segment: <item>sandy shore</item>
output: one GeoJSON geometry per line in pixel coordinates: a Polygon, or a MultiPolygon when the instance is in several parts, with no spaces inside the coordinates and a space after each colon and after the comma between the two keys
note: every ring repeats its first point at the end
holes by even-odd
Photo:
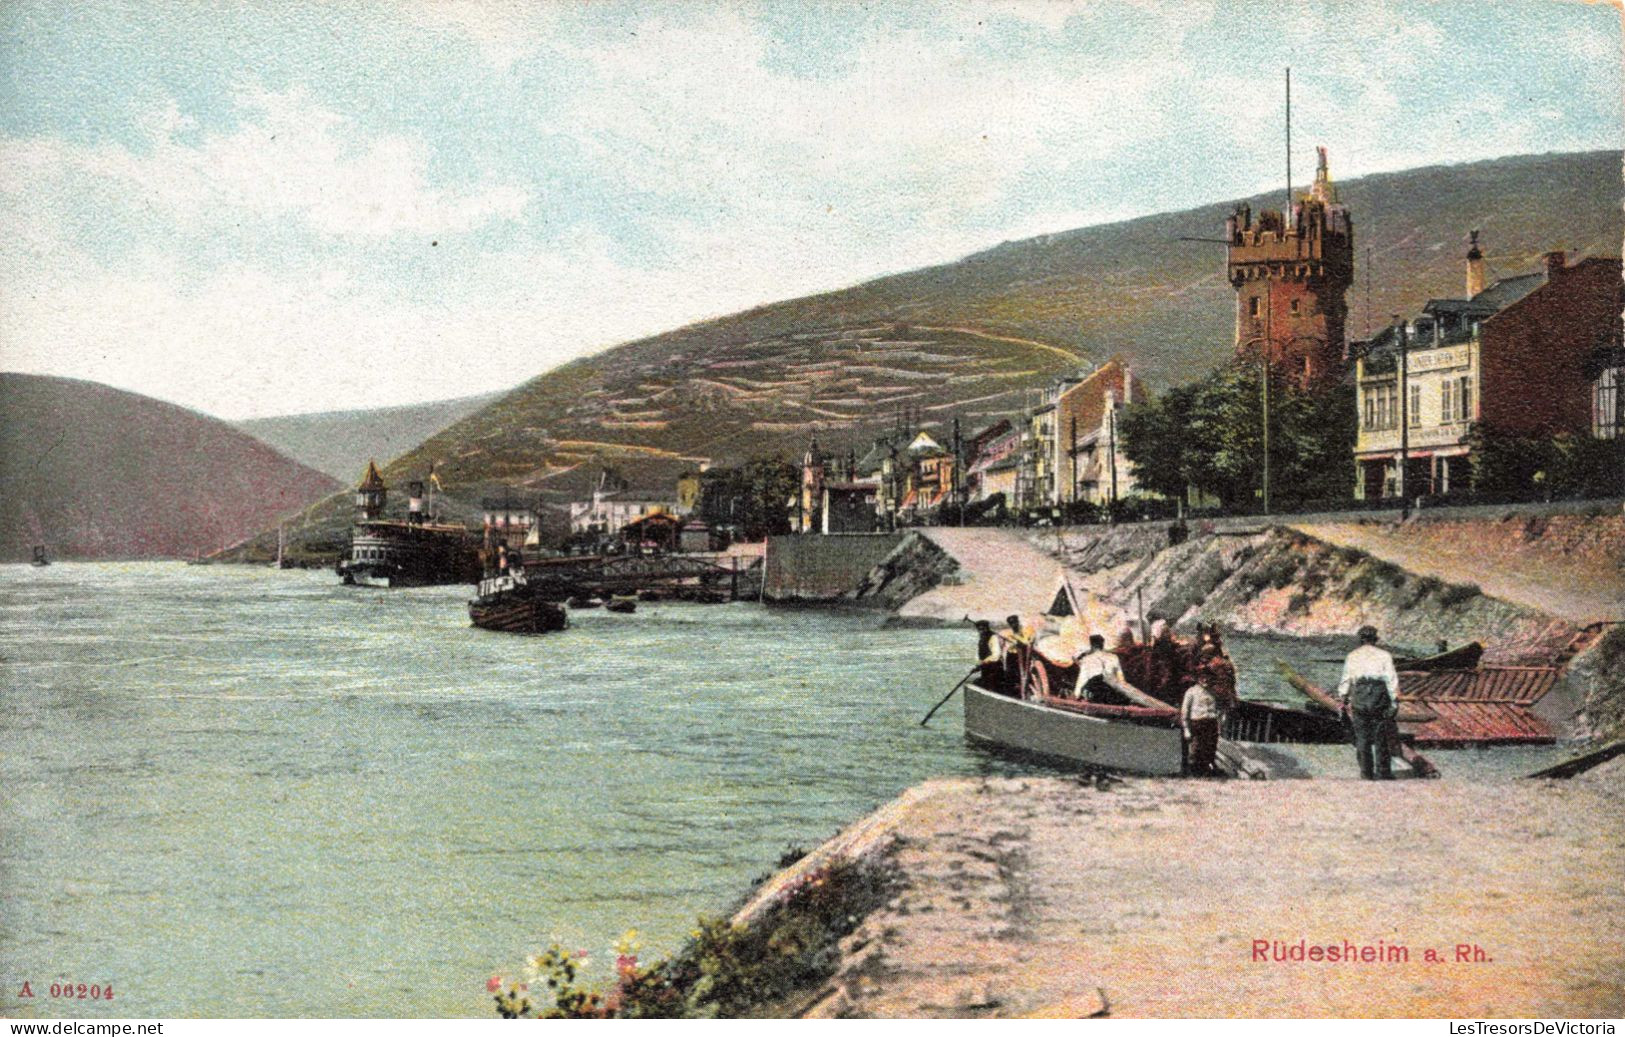
{"type": "Polygon", "coordinates": [[[904,889],[844,941],[841,968],[824,989],[808,992],[808,1014],[819,1016],[1192,1016],[1621,1016],[1625,1008],[1625,769],[1612,764],[1604,775],[1567,782],[1206,782],[1138,780],[1105,784],[1066,779],[964,779],[927,782],[860,822],[760,891],[747,916],[796,873],[837,857],[888,857],[903,875],[904,889]],[[1372,947],[1403,960],[1357,963],[1257,960],[1257,944],[1372,947]]]}

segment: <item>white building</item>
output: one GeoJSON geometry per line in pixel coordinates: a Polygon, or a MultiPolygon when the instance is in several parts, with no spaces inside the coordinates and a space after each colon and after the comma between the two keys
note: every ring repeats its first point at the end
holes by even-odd
{"type": "Polygon", "coordinates": [[[621,490],[605,490],[602,483],[594,491],[590,500],[570,502],[570,528],[572,534],[590,533],[617,534],[627,523],[646,516],[659,513],[678,514],[676,499],[661,496],[654,492],[631,489],[621,490]]]}

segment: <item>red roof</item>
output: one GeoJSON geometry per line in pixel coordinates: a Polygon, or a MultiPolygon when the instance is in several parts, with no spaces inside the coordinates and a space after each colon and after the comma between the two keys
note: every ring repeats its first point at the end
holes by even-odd
{"type": "Polygon", "coordinates": [[[1402,672],[1400,700],[1420,703],[1436,714],[1432,720],[1402,725],[1419,746],[1555,741],[1555,734],[1547,722],[1531,709],[1554,687],[1560,671],[1553,667],[1486,666],[1473,670],[1448,670],[1425,673],[1402,672]]]}

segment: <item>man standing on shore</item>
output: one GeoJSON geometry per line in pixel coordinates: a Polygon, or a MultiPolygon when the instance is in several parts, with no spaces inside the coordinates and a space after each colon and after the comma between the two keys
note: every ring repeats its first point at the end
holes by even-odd
{"type": "Polygon", "coordinates": [[[1207,678],[1207,671],[1203,669],[1198,671],[1185,693],[1181,705],[1181,723],[1185,738],[1187,767],[1189,775],[1203,777],[1213,774],[1220,729],[1220,711],[1218,702],[1204,683],[1207,678]]]}
{"type": "Polygon", "coordinates": [[[1359,628],[1358,635],[1361,644],[1347,656],[1338,689],[1345,713],[1351,722],[1356,753],[1362,779],[1391,780],[1393,776],[1387,737],[1387,726],[1397,712],[1398,675],[1391,654],[1376,646],[1378,631],[1370,625],[1359,628]]]}

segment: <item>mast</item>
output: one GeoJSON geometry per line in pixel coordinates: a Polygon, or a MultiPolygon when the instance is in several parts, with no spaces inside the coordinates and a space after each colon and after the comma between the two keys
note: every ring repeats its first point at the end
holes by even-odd
{"type": "Polygon", "coordinates": [[[1291,90],[1290,67],[1288,65],[1285,75],[1285,136],[1286,158],[1286,204],[1285,213],[1287,221],[1291,219],[1293,202],[1292,194],[1291,147],[1291,90]]]}

